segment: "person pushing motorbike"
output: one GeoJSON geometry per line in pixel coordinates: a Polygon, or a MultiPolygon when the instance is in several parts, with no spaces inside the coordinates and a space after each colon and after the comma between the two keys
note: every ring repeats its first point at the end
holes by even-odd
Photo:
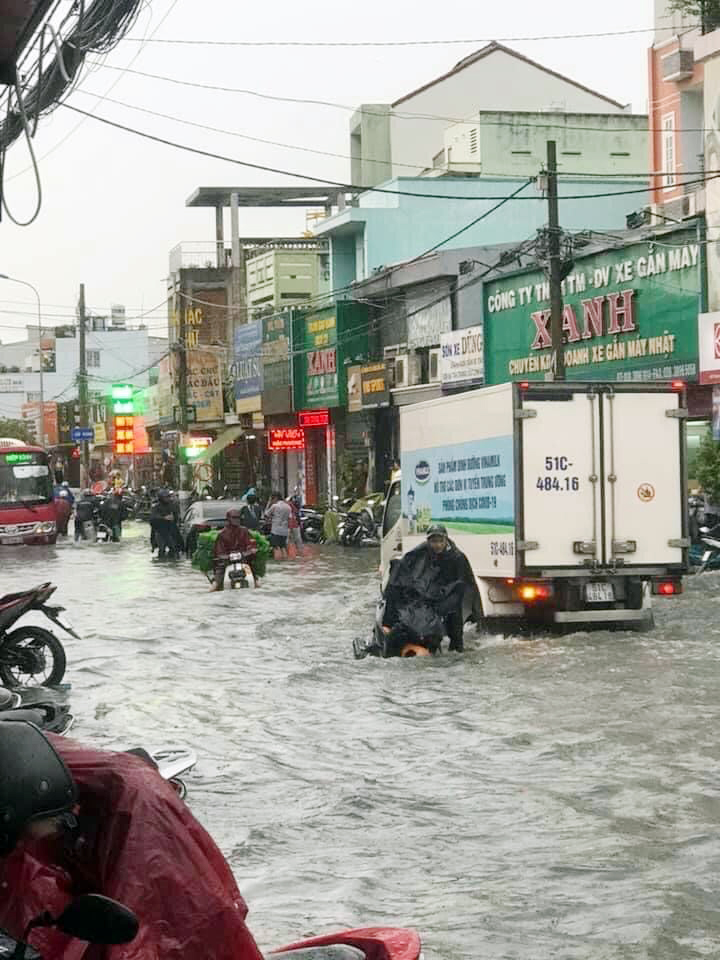
{"type": "Polygon", "coordinates": [[[99,893],[121,902],[137,915],[140,930],[132,943],[103,948],[74,941],[56,929],[44,928],[32,931],[33,947],[48,960],[263,960],[245,920],[248,911],[228,865],[216,845],[173,789],[148,762],[135,755],[105,752],[62,738],[43,734],[29,722],[0,722],[0,926],[20,939],[30,920],[46,911],[57,917],[73,895],[83,892],[99,893]]]}
{"type": "Polygon", "coordinates": [[[479,617],[479,594],[475,578],[467,558],[448,537],[447,528],[442,524],[431,524],[427,532],[425,542],[409,552],[393,566],[385,592],[385,606],[382,621],[383,627],[391,643],[401,644],[414,638],[408,637],[403,609],[425,605],[441,619],[450,641],[450,651],[462,652],[464,648],[463,631],[466,611],[479,617]]]}
{"type": "Polygon", "coordinates": [[[157,493],[157,498],[151,509],[149,521],[151,529],[151,551],[158,550],[158,558],[163,559],[166,555],[173,559],[178,557],[182,547],[182,541],[179,530],[179,505],[168,489],[161,488],[157,493]]]}

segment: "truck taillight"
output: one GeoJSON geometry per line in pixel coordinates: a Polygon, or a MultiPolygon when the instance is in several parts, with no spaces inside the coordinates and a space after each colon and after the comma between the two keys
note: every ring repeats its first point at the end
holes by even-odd
{"type": "Polygon", "coordinates": [[[681,580],[659,580],[653,582],[652,587],[653,594],[661,596],[675,596],[683,593],[683,585],[681,580]]]}
{"type": "Polygon", "coordinates": [[[526,584],[518,587],[518,594],[520,599],[525,603],[531,603],[548,599],[554,594],[551,586],[547,584],[526,584]]]}

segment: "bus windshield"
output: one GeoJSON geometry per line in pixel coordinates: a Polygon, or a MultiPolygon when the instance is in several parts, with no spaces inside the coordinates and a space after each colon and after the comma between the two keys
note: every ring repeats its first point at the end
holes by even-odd
{"type": "Polygon", "coordinates": [[[27,452],[9,451],[0,453],[0,506],[20,505],[31,503],[49,503],[52,499],[53,489],[48,455],[44,452],[27,452]]]}

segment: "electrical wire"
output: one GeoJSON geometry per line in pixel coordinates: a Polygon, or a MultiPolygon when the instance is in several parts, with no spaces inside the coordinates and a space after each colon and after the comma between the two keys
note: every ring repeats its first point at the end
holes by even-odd
{"type": "MultiPolygon", "coordinates": [[[[497,200],[497,196],[479,196],[448,194],[437,194],[344,183],[271,166],[242,160],[167,139],[88,112],[64,102],[60,105],[71,111],[84,115],[113,128],[129,133],[154,142],[190,153],[256,170],[278,174],[320,184],[325,188],[336,187],[352,193],[367,193],[371,192],[399,196],[407,196],[424,199],[479,201],[497,200]]],[[[619,191],[609,191],[592,194],[565,195],[560,197],[561,200],[582,200],[601,199],[649,192],[647,185],[641,187],[619,191]]],[[[684,187],[714,179],[716,175],[706,175],[701,180],[684,182],[684,187]]],[[[517,197],[517,200],[535,200],[535,198],[517,197]]]]}
{"type": "Polygon", "coordinates": [[[42,206],[42,187],[38,163],[32,141],[33,136],[25,109],[23,94],[16,76],[14,87],[18,108],[36,182],[36,208],[28,220],[22,221],[15,217],[8,206],[2,178],[5,162],[6,145],[0,145],[0,209],[5,211],[10,220],[18,227],[30,226],[37,219],[42,206]]]}
{"type": "MultiPolygon", "coordinates": [[[[155,38],[152,42],[161,44],[244,47],[302,47],[323,48],[372,47],[379,48],[443,46],[540,41],[612,38],[665,31],[676,32],[674,27],[652,27],[573,34],[556,34],[485,39],[465,38],[421,40],[348,41],[254,40],[218,40],[155,38]]],[[[130,41],[136,38],[126,38],[130,41]]]]}

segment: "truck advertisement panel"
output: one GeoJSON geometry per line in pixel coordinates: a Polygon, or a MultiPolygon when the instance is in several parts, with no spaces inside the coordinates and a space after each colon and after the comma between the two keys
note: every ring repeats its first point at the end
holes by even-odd
{"type": "Polygon", "coordinates": [[[401,461],[403,484],[403,515],[407,522],[407,534],[423,535],[432,523],[444,523],[452,537],[454,533],[479,534],[514,534],[514,478],[513,437],[509,435],[402,452],[401,461]]]}

